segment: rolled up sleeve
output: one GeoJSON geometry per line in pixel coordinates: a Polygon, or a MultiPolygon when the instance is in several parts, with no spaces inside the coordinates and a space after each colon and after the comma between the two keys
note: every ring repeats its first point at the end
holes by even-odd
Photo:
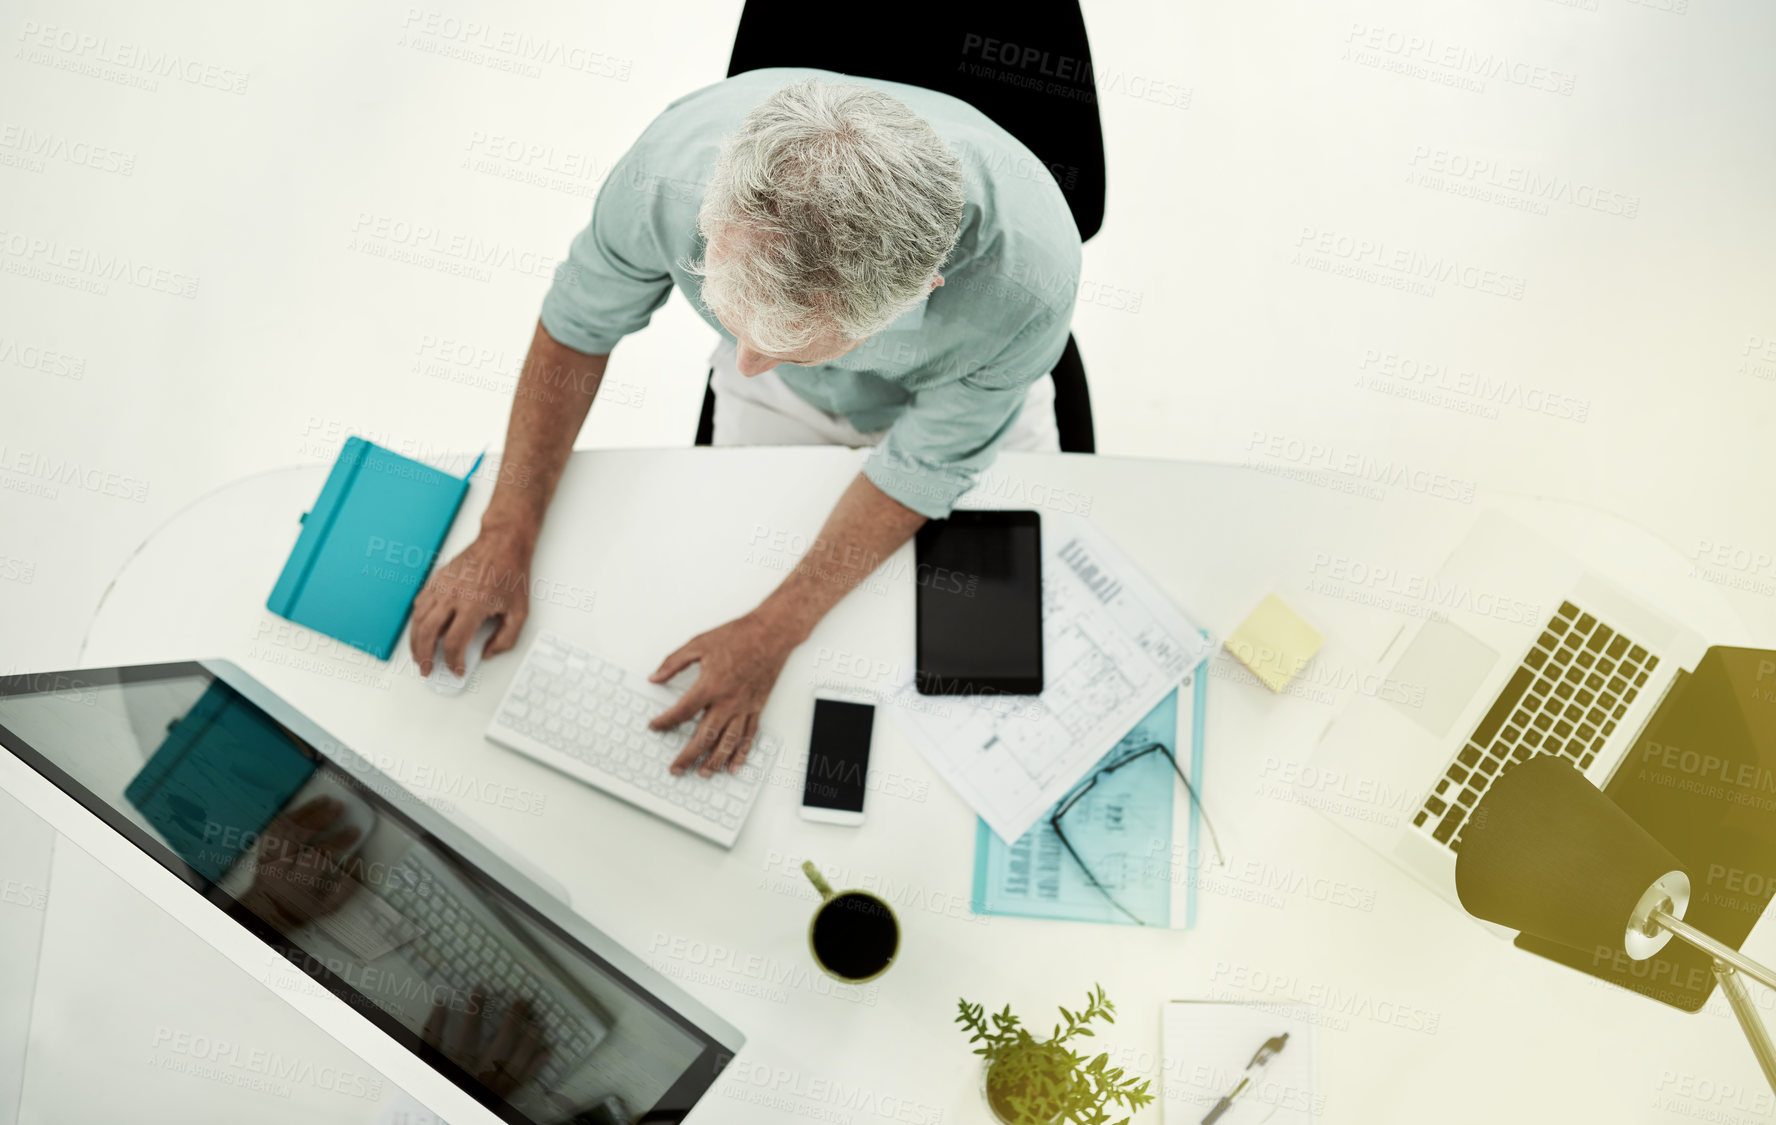
{"type": "Polygon", "coordinates": [[[917,392],[866,462],[864,473],[883,492],[911,510],[934,519],[947,517],[960,497],[973,486],[976,476],[994,462],[1000,443],[1018,417],[1030,385],[1052,369],[1064,350],[1070,325],[1070,309],[1046,309],[1029,321],[993,360],[954,381],[917,392]]]}
{"type": "Polygon", "coordinates": [[[608,354],[622,337],[646,327],[652,315],[669,297],[673,283],[668,260],[659,243],[649,211],[660,195],[647,171],[642,144],[637,144],[612,168],[596,198],[590,223],[572,240],[567,258],[558,267],[541,309],[541,323],[552,338],[571,349],[593,355],[608,354]]]}

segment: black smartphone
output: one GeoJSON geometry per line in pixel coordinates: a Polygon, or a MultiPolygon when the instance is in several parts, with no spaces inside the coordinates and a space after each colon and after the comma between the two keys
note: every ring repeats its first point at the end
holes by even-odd
{"type": "Polygon", "coordinates": [[[875,711],[872,697],[859,692],[822,688],[816,690],[801,814],[804,819],[850,825],[862,825],[875,711]]]}
{"type": "Polygon", "coordinates": [[[1035,511],[958,510],[946,519],[927,522],[916,535],[916,689],[925,695],[1038,694],[1043,690],[1040,517],[1035,511]]]}

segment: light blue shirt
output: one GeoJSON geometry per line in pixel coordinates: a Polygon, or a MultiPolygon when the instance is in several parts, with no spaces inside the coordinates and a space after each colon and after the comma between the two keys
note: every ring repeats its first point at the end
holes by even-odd
{"type": "Polygon", "coordinates": [[[776,90],[808,76],[874,87],[894,97],[929,123],[963,164],[965,202],[959,241],[940,271],[946,281],[921,304],[835,361],[813,366],[783,364],[775,368],[785,383],[815,407],[844,417],[862,433],[886,432],[863,470],[886,494],[921,514],[941,519],[995,456],[997,446],[1019,413],[1028,387],[1057,363],[1068,337],[1081,265],[1081,240],[1065,199],[1049,170],[1020,142],[964,101],[924,88],[797,67],[746,72],[673,101],[612,169],[599,192],[589,224],[575,239],[542,305],[541,322],[555,341],[586,354],[608,354],[622,337],[645,326],[676,284],[709,325],[730,341],[734,338],[700,302],[700,279],[682,268],[703,253],[695,217],[723,139],[737,130],[744,116],[776,90]]]}

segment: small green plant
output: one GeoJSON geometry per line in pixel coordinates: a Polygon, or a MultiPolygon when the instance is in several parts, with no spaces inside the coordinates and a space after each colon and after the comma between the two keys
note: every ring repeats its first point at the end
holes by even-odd
{"type": "MultiPolygon", "coordinates": [[[[1052,1121],[1081,1125],[1110,1125],[1110,1108],[1120,1104],[1133,1112],[1154,1101],[1147,1080],[1124,1079],[1123,1069],[1109,1067],[1107,1053],[1089,1060],[1066,1044],[1078,1037],[1094,1037],[1091,1022],[1114,1023],[1114,1007],[1100,986],[1095,984],[1085,1008],[1076,1012],[1059,1007],[1064,1023],[1057,1023],[1048,1040],[1036,1040],[1007,1006],[1002,1012],[987,1014],[982,1006],[960,999],[957,1020],[970,1034],[969,1042],[981,1044],[973,1052],[983,1057],[989,1067],[986,1080],[988,1101],[999,1117],[1015,1125],[1049,1125],[1052,1121]]],[[[1126,1115],[1114,1125],[1127,1125],[1126,1115]]]]}

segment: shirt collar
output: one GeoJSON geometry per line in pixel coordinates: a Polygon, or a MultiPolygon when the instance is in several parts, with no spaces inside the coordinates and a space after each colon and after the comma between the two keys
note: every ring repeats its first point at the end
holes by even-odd
{"type": "Polygon", "coordinates": [[[921,328],[929,298],[929,293],[926,298],[922,300],[886,326],[881,331],[885,332],[916,331],[921,328]]]}

